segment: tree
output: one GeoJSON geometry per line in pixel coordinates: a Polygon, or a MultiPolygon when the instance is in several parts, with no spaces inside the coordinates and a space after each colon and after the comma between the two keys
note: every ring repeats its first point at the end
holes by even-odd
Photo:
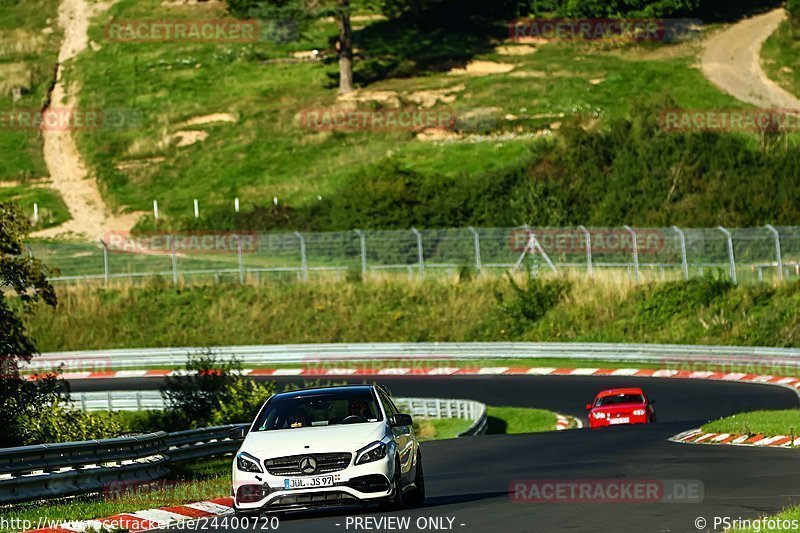
{"type": "Polygon", "coordinates": [[[54,307],[57,302],[56,293],[46,277],[51,271],[38,260],[29,256],[25,251],[23,239],[30,230],[30,223],[18,207],[10,203],[0,203],[0,420],[4,421],[0,432],[0,446],[12,446],[25,443],[32,428],[28,421],[40,413],[43,405],[51,403],[57,396],[60,385],[54,376],[35,381],[22,379],[19,372],[21,363],[28,363],[38,352],[28,333],[20,315],[31,312],[33,303],[40,301],[54,307]],[[13,305],[7,293],[17,298],[13,305]]]}
{"type": "Polygon", "coordinates": [[[325,17],[332,17],[338,23],[338,38],[336,42],[336,49],[339,61],[339,92],[344,93],[354,91],[353,70],[353,43],[350,0],[229,0],[228,7],[231,12],[238,16],[258,18],[269,23],[280,21],[291,20],[300,27],[307,25],[310,21],[325,17]]]}

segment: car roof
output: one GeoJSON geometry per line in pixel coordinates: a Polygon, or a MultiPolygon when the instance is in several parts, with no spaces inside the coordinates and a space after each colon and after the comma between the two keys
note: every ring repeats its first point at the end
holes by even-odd
{"type": "Polygon", "coordinates": [[[610,389],[602,391],[596,396],[603,397],[622,394],[640,394],[644,395],[643,389],[639,388],[630,387],[628,388],[622,388],[610,389]]]}
{"type": "Polygon", "coordinates": [[[362,392],[371,391],[374,387],[371,385],[342,385],[338,386],[318,387],[281,392],[276,394],[276,396],[291,396],[301,394],[305,395],[307,394],[322,393],[335,391],[352,392],[362,392]]]}

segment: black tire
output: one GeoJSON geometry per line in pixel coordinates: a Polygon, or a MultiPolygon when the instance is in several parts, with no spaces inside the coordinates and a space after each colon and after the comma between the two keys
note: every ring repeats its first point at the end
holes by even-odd
{"type": "Polygon", "coordinates": [[[240,519],[240,520],[245,518],[252,519],[256,519],[261,516],[261,512],[256,510],[256,511],[235,510],[234,514],[236,518],[240,519]]]}
{"type": "Polygon", "coordinates": [[[393,511],[402,509],[405,505],[405,501],[403,493],[401,468],[399,458],[396,459],[395,474],[395,478],[393,481],[394,488],[392,496],[382,503],[381,507],[385,510],[393,511]]]}
{"type": "Polygon", "coordinates": [[[423,505],[425,500],[425,483],[422,456],[418,454],[417,463],[417,468],[414,480],[414,487],[406,496],[406,500],[411,507],[419,507],[423,505]]]}

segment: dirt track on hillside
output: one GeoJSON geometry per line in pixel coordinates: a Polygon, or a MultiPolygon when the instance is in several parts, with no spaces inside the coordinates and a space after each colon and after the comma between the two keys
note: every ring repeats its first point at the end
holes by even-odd
{"type": "MultiPolygon", "coordinates": [[[[69,128],[63,131],[45,129],[42,133],[44,158],[52,181],[52,187],[59,192],[68,207],[71,219],[63,225],[34,233],[35,237],[52,237],[69,234],[78,235],[93,239],[100,239],[108,230],[125,231],[130,229],[139,216],[134,214],[114,216],[109,213],[94,177],[89,175],[74,140],[73,133],[69,128]]],[[[57,79],[51,94],[50,109],[76,109],[78,104],[77,87],[73,85],[67,87],[63,78],[63,64],[83,52],[89,45],[88,33],[89,21],[93,16],[109,7],[113,2],[88,4],[86,0],[62,0],[58,13],[58,23],[64,30],[64,37],[58,57],[57,79]]]]}
{"type": "Polygon", "coordinates": [[[784,9],[777,9],[768,13],[746,19],[712,36],[707,42],[701,57],[703,74],[715,85],[740,100],[763,108],[782,109],[800,109],[800,100],[783,89],[767,76],[761,65],[760,52],[764,43],[786,17],[784,9]]]}

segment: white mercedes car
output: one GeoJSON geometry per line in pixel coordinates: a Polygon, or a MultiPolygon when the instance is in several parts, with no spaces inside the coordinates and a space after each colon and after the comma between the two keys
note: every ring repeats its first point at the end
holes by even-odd
{"type": "Polygon", "coordinates": [[[411,415],[400,413],[385,389],[379,386],[361,385],[310,389],[275,394],[265,403],[250,428],[232,432],[233,437],[245,438],[233,461],[232,492],[237,515],[254,515],[341,505],[380,503],[392,508],[421,505],[426,497],[421,451],[413,432],[411,415]]]}

